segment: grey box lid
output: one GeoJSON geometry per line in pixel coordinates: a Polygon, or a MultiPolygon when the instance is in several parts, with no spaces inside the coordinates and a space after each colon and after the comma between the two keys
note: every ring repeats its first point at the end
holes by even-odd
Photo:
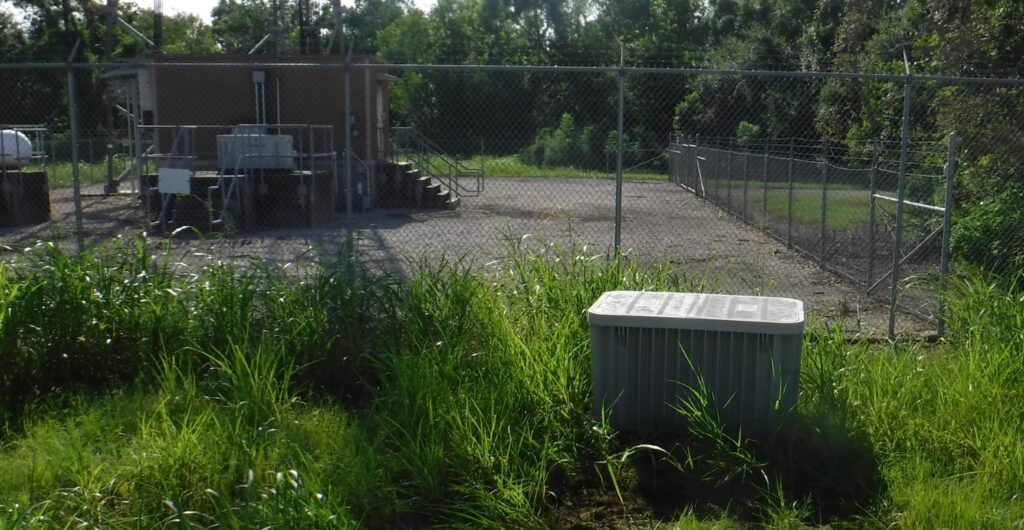
{"type": "Polygon", "coordinates": [[[795,299],[753,296],[662,292],[610,291],[604,293],[589,309],[588,313],[590,325],[706,330],[714,331],[776,334],[785,335],[803,333],[805,319],[802,301],[795,299]]]}

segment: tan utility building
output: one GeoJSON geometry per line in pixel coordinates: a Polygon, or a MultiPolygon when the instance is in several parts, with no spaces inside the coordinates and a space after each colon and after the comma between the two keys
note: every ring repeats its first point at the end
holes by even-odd
{"type": "MultiPolygon", "coordinates": [[[[333,148],[341,161],[345,146],[345,122],[351,123],[353,152],[363,163],[355,163],[355,170],[368,189],[364,191],[372,203],[376,193],[376,182],[383,171],[384,160],[389,152],[389,125],[390,83],[398,79],[382,70],[353,66],[351,73],[350,116],[346,121],[344,66],[337,55],[157,55],[152,58],[153,67],[137,69],[137,108],[143,125],[176,126],[194,125],[230,127],[241,124],[277,124],[328,125],[333,127],[333,148]]],[[[212,129],[196,134],[195,149],[199,163],[215,164],[216,136],[226,131],[212,129]]],[[[367,55],[353,55],[352,64],[385,64],[380,58],[367,55]]],[[[161,134],[158,143],[168,143],[161,134]]],[[[167,146],[159,145],[157,150],[166,150],[167,146]]]]}

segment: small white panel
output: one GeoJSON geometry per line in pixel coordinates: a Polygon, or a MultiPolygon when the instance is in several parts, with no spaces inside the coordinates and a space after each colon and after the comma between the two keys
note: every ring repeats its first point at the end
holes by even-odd
{"type": "Polygon", "coordinates": [[[682,329],[705,329],[721,331],[787,334],[802,333],[804,325],[803,305],[801,301],[787,298],[686,293],[623,291],[611,291],[603,294],[589,309],[590,323],[608,326],[656,327],[682,329]]]}
{"type": "Polygon", "coordinates": [[[171,168],[159,168],[158,173],[158,188],[160,193],[171,194],[191,194],[190,184],[191,171],[187,169],[171,168]]]}

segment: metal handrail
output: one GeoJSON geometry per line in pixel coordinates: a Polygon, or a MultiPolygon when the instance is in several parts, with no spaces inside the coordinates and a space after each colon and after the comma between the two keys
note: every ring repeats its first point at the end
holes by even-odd
{"type": "Polygon", "coordinates": [[[429,150],[442,157],[453,166],[453,169],[460,171],[472,171],[473,169],[469,168],[459,161],[458,157],[449,153],[434,142],[425,136],[413,127],[395,127],[394,131],[406,132],[410,134],[419,141],[426,146],[429,150]]]}
{"type": "MultiPolygon", "coordinates": [[[[354,150],[351,151],[351,156],[353,160],[363,167],[365,175],[369,175],[370,169],[367,163],[363,159],[358,156],[354,150]]],[[[344,158],[347,152],[343,150],[341,153],[341,157],[344,158]]]]}
{"type": "MultiPolygon", "coordinates": [[[[483,169],[470,168],[464,164],[455,156],[448,153],[435,143],[424,136],[412,127],[397,127],[392,130],[396,136],[404,134],[408,136],[409,143],[413,144],[411,148],[398,147],[395,151],[411,159],[414,164],[429,176],[441,179],[451,192],[458,196],[465,194],[479,194],[483,189],[483,169]],[[475,190],[463,185],[459,178],[468,176],[473,178],[476,183],[475,190]]],[[[401,145],[406,142],[392,142],[401,145]]]]}

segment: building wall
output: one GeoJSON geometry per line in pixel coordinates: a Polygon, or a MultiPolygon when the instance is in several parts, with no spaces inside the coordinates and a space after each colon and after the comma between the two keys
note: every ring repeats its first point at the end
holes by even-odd
{"type": "MultiPolygon", "coordinates": [[[[334,149],[340,153],[345,146],[344,85],[343,65],[336,68],[267,68],[174,66],[168,63],[255,62],[276,60],[267,56],[165,56],[158,59],[153,72],[155,91],[156,120],[158,125],[209,125],[224,126],[219,130],[201,130],[197,137],[197,150],[201,158],[216,155],[215,135],[226,133],[232,125],[257,122],[257,96],[253,80],[253,72],[260,69],[265,72],[266,123],[330,125],[334,128],[334,149]]],[[[351,83],[351,107],[356,123],[352,142],[354,152],[362,159],[371,162],[379,160],[385,155],[378,148],[378,130],[388,123],[389,85],[377,71],[353,67],[351,83]],[[375,111],[377,91],[381,91],[385,106],[383,124],[375,111]]],[[[336,56],[305,56],[291,59],[277,58],[281,62],[294,61],[328,63],[338,61],[336,56]]],[[[380,61],[369,57],[356,57],[353,62],[380,61]]]]}

